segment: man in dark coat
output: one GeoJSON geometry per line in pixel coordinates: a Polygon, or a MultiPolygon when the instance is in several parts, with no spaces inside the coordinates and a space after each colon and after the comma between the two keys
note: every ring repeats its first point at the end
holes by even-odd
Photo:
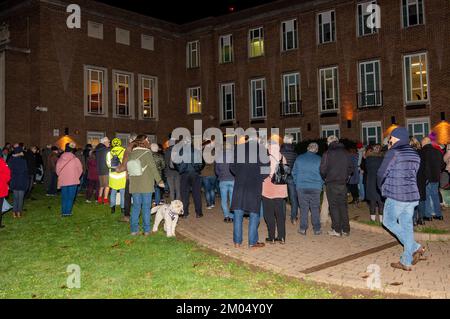
{"type": "Polygon", "coordinates": [[[329,235],[338,237],[345,236],[349,236],[350,228],[348,213],[347,190],[347,183],[353,172],[354,165],[345,147],[336,136],[329,136],[327,140],[328,145],[328,149],[324,154],[321,160],[320,169],[320,173],[326,185],[326,193],[329,204],[332,223],[332,230],[328,232],[329,235]]]}
{"type": "Polygon", "coordinates": [[[445,166],[442,153],[432,145],[430,138],[426,137],[422,141],[422,145],[424,173],[426,184],[425,217],[422,219],[429,221],[433,219],[443,220],[443,216],[441,210],[439,196],[439,189],[440,173],[444,170],[445,166]]]}
{"type": "Polygon", "coordinates": [[[242,234],[242,228],[244,212],[249,214],[249,220],[248,241],[251,248],[265,247],[264,243],[258,243],[258,230],[260,219],[260,214],[262,195],[262,185],[263,181],[268,175],[269,169],[264,170],[265,166],[260,160],[259,151],[259,146],[256,155],[250,153],[255,145],[249,145],[258,143],[256,137],[252,137],[243,145],[237,145],[234,162],[230,166],[230,172],[234,175],[235,180],[230,210],[234,211],[233,226],[233,239],[235,247],[240,247],[243,241],[242,234]],[[245,151],[244,157],[239,156],[239,146],[245,151]],[[256,157],[256,161],[251,160],[256,157]]]}
{"type": "Polygon", "coordinates": [[[13,210],[13,214],[14,218],[20,218],[23,210],[24,197],[29,185],[29,176],[27,166],[27,162],[24,156],[22,147],[17,145],[14,149],[11,157],[8,161],[8,165],[10,169],[11,173],[10,188],[12,190],[14,197],[13,210]]]}
{"type": "Polygon", "coordinates": [[[411,266],[417,263],[424,252],[424,248],[414,240],[413,221],[414,208],[418,205],[420,197],[417,185],[417,174],[420,164],[420,158],[416,151],[409,144],[409,134],[407,130],[401,126],[392,131],[389,141],[389,149],[385,156],[382,164],[377,173],[377,183],[382,192],[382,196],[386,198],[384,209],[383,223],[386,228],[395,235],[404,247],[404,251],[398,263],[391,263],[391,267],[408,271],[412,270],[411,266]]]}
{"type": "MultiPolygon", "coordinates": [[[[295,225],[298,219],[298,214],[299,206],[297,193],[296,186],[293,179],[291,173],[287,180],[288,191],[288,195],[291,206],[291,210],[290,219],[291,223],[295,225]]],[[[282,155],[287,159],[287,165],[291,168],[291,172],[292,171],[294,163],[298,155],[295,151],[292,143],[293,141],[293,137],[291,134],[287,134],[284,138],[284,143],[281,147],[280,151],[282,155]]]]}
{"type": "Polygon", "coordinates": [[[104,203],[105,205],[109,205],[108,195],[109,191],[109,169],[106,163],[106,157],[109,151],[110,141],[107,137],[103,137],[95,149],[95,153],[97,164],[97,170],[99,177],[99,190],[97,202],[100,204],[104,203]]]}

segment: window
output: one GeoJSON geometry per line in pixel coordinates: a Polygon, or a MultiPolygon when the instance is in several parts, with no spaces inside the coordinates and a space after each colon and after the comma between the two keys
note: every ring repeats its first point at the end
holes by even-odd
{"type": "Polygon", "coordinates": [[[188,89],[188,114],[202,113],[201,112],[201,91],[200,87],[194,87],[188,89]]]}
{"type": "Polygon", "coordinates": [[[363,62],[359,63],[359,82],[358,107],[363,107],[378,106],[382,105],[382,96],[380,78],[380,62],[377,60],[373,61],[363,62]]]}
{"type": "Polygon", "coordinates": [[[417,118],[407,119],[407,125],[410,136],[412,136],[416,138],[420,141],[425,137],[429,135],[430,123],[430,119],[427,117],[423,118],[417,118]]]}
{"type": "Polygon", "coordinates": [[[299,73],[291,73],[287,74],[283,74],[282,79],[282,115],[286,115],[299,114],[301,113],[300,96],[300,77],[299,73]]]}
{"type": "Polygon", "coordinates": [[[282,22],[281,26],[282,36],[282,51],[292,50],[293,49],[297,49],[298,47],[297,24],[297,20],[295,19],[294,19],[282,22]]]}
{"type": "Polygon", "coordinates": [[[325,12],[321,13],[318,14],[318,43],[321,44],[325,43],[334,42],[335,40],[335,10],[325,12]]]}
{"type": "Polygon", "coordinates": [[[116,43],[118,43],[126,45],[130,45],[130,32],[127,30],[119,28],[116,28],[116,43]]]}
{"type": "Polygon", "coordinates": [[[220,99],[221,117],[221,121],[224,122],[229,121],[233,121],[235,118],[235,88],[234,83],[229,83],[225,84],[221,84],[220,87],[220,99]]]}
{"type": "Polygon", "coordinates": [[[87,134],[87,144],[91,144],[95,149],[95,146],[99,144],[101,139],[106,136],[104,132],[90,131],[88,131],[87,134]]]}
{"type": "Polygon", "coordinates": [[[358,34],[359,36],[363,36],[372,34],[377,33],[377,30],[375,26],[372,28],[367,25],[367,21],[368,23],[370,16],[375,12],[375,8],[371,11],[367,12],[367,10],[368,6],[372,4],[376,4],[376,1],[367,1],[369,2],[364,2],[357,5],[358,19],[357,18],[358,28],[358,34]]]}
{"type": "Polygon", "coordinates": [[[142,34],[141,37],[141,48],[144,49],[153,51],[154,49],[154,40],[153,36],[142,34]]]}
{"type": "Polygon", "coordinates": [[[90,37],[99,39],[103,39],[103,24],[90,21],[88,21],[88,37],[90,37]]]}
{"type": "Polygon", "coordinates": [[[133,118],[134,103],[133,93],[134,83],[133,78],[133,74],[121,71],[117,71],[113,70],[113,85],[114,89],[113,94],[113,113],[114,117],[129,117],[133,118]]]}
{"type": "Polygon", "coordinates": [[[428,86],[427,57],[426,53],[404,56],[404,72],[405,94],[405,101],[407,104],[414,103],[419,103],[424,101],[428,101],[428,92],[429,88],[428,86]]]}
{"type": "Polygon", "coordinates": [[[377,144],[381,143],[382,137],[382,135],[381,122],[365,122],[367,123],[362,123],[362,141],[364,145],[377,144]]]}
{"type": "Polygon", "coordinates": [[[84,72],[85,76],[84,80],[85,84],[85,115],[92,115],[107,116],[107,94],[105,94],[107,91],[107,70],[104,68],[89,66],[84,66],[84,72]]]}
{"type": "Polygon", "coordinates": [[[193,42],[188,42],[187,47],[187,68],[195,68],[199,67],[199,41],[191,41],[193,42]]]}
{"type": "Polygon", "coordinates": [[[299,128],[286,128],[285,131],[285,135],[290,134],[293,136],[293,144],[297,144],[297,143],[301,142],[301,129],[299,128]]]}
{"type": "Polygon", "coordinates": [[[264,28],[260,27],[259,28],[251,29],[249,32],[249,56],[252,57],[256,57],[263,56],[264,54],[264,34],[263,29],[264,28]]]}
{"type": "Polygon", "coordinates": [[[333,67],[329,68],[319,69],[320,77],[320,102],[321,112],[336,111],[339,107],[339,101],[338,78],[338,67],[333,67]]]}
{"type": "Polygon", "coordinates": [[[260,79],[255,79],[250,81],[251,95],[251,119],[264,118],[266,115],[265,91],[265,79],[264,78],[260,79]]]}
{"type": "Polygon", "coordinates": [[[158,114],[157,112],[158,110],[157,87],[158,89],[157,83],[157,79],[158,78],[144,75],[139,75],[139,103],[140,107],[139,112],[139,119],[156,119],[158,114]]]}
{"type": "Polygon", "coordinates": [[[220,57],[219,59],[220,63],[228,63],[233,61],[233,47],[232,36],[231,34],[229,35],[221,36],[220,39],[220,57]]]}
{"type": "Polygon", "coordinates": [[[123,147],[127,147],[131,136],[131,134],[127,133],[116,133],[116,137],[120,139],[123,147]]]}
{"type": "Polygon", "coordinates": [[[338,124],[334,125],[322,125],[321,129],[322,133],[322,138],[327,138],[332,135],[333,135],[339,138],[340,136],[340,129],[338,124]]]}
{"type": "Polygon", "coordinates": [[[403,27],[406,27],[405,28],[410,26],[419,25],[424,23],[424,17],[423,10],[424,12],[423,4],[423,0],[402,0],[402,9],[403,27]]]}

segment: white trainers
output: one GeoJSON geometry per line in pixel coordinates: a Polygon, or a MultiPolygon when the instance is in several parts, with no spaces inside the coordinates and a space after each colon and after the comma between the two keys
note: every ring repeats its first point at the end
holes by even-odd
{"type": "Polygon", "coordinates": [[[328,235],[338,237],[342,237],[340,236],[342,235],[334,230],[330,230],[332,231],[328,231],[328,235]]]}

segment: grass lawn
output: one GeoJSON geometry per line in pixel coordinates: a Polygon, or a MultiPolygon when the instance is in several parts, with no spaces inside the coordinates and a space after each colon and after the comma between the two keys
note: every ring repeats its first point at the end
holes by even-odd
{"type": "Polygon", "coordinates": [[[25,211],[23,219],[12,219],[12,214],[8,213],[4,219],[5,228],[0,231],[0,298],[341,298],[341,294],[312,283],[288,278],[265,271],[259,271],[209,253],[192,242],[168,238],[161,232],[148,238],[129,236],[129,224],[119,222],[119,214],[111,215],[109,208],[93,204],[86,204],[82,196],[78,197],[74,210],[74,216],[69,218],[60,218],[60,198],[46,198],[39,186],[33,191],[36,200],[25,202],[25,211]],[[81,268],[81,289],[67,289],[66,284],[67,276],[66,269],[69,264],[78,264],[81,268]]]}

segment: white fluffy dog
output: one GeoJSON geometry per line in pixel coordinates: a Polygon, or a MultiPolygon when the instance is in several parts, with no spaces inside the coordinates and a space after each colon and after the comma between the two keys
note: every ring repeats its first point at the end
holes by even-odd
{"type": "Polygon", "coordinates": [[[156,214],[154,225],[152,231],[157,232],[160,223],[164,218],[164,230],[166,231],[167,237],[175,237],[175,231],[179,215],[184,215],[183,204],[180,200],[175,200],[168,204],[164,204],[156,206],[151,209],[151,214],[156,214]]]}

